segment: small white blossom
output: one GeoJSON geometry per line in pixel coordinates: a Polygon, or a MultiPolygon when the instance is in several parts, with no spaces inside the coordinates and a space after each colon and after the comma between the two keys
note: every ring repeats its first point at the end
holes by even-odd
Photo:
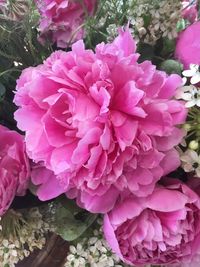
{"type": "MultiPolygon", "coordinates": [[[[123,267],[127,266],[120,262],[120,260],[118,256],[114,254],[113,254],[106,241],[103,237],[102,227],[98,228],[100,229],[95,229],[93,232],[93,236],[89,238],[83,238],[80,243],[79,243],[75,246],[70,246],[69,251],[70,249],[70,253],[67,257],[66,260],[65,267],[72,267],[76,266],[81,267],[85,267],[87,262],[87,264],[91,267],[123,267]]],[[[102,220],[98,220],[97,222],[101,227],[103,223],[102,220]]]]}
{"type": "Polygon", "coordinates": [[[196,105],[196,106],[200,107],[200,90],[193,85],[187,85],[189,86],[184,86],[179,88],[176,93],[176,98],[178,99],[182,99],[186,101],[185,106],[188,108],[192,107],[196,105]]]}
{"type": "Polygon", "coordinates": [[[143,41],[150,44],[155,44],[156,41],[162,37],[168,37],[169,39],[173,39],[177,37],[177,33],[176,26],[178,22],[181,18],[181,14],[182,6],[180,0],[157,1],[135,0],[127,0],[129,4],[128,16],[128,20],[132,26],[134,30],[134,36],[138,36],[143,41]],[[148,23],[144,23],[143,17],[148,17],[148,23]]]}
{"type": "Polygon", "coordinates": [[[183,76],[191,78],[190,81],[191,84],[196,84],[200,82],[200,72],[199,65],[194,64],[190,64],[190,69],[188,70],[186,70],[182,72],[183,76]]]}
{"type": "Polygon", "coordinates": [[[44,236],[50,228],[43,220],[43,218],[38,209],[32,209],[26,213],[26,217],[20,213],[12,211],[13,210],[8,211],[4,218],[6,221],[6,218],[10,219],[13,223],[13,225],[17,225],[17,231],[18,235],[10,235],[5,238],[3,234],[3,229],[2,225],[3,221],[0,217],[0,230],[1,228],[0,237],[0,266],[4,266],[15,267],[18,262],[29,256],[31,251],[32,251],[36,248],[41,249],[44,245],[46,241],[44,236]]]}
{"type": "Polygon", "coordinates": [[[197,150],[199,148],[199,144],[196,140],[192,140],[192,142],[191,140],[188,147],[192,150],[197,150]]]}
{"type": "Polygon", "coordinates": [[[190,172],[194,171],[198,178],[199,176],[200,178],[200,155],[196,154],[198,153],[193,150],[189,149],[181,155],[180,158],[182,162],[182,166],[185,172],[190,172]]]}

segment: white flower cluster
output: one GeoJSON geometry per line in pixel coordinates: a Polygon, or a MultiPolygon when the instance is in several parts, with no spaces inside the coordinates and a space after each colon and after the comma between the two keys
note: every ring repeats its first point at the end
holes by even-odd
{"type": "Polygon", "coordinates": [[[129,0],[129,5],[130,5],[128,13],[129,13],[128,18],[135,31],[135,34],[143,41],[150,44],[154,44],[159,38],[163,37],[167,37],[170,39],[177,38],[177,29],[176,29],[178,21],[181,19],[181,15],[182,5],[180,0],[167,0],[169,1],[163,0],[160,1],[156,0],[151,1],[143,0],[129,0]]]}
{"type": "Polygon", "coordinates": [[[103,4],[99,3],[99,5],[98,5],[101,12],[101,18],[97,21],[97,25],[96,25],[98,29],[101,29],[102,27],[106,27],[107,34],[107,41],[110,42],[114,40],[117,36],[118,34],[118,30],[121,26],[120,19],[121,18],[124,16],[124,18],[126,18],[127,10],[126,10],[122,9],[124,4],[122,0],[116,0],[114,1],[103,1],[102,0],[103,4]],[[124,12],[122,15],[123,10],[125,11],[124,12]]]}
{"type": "Polygon", "coordinates": [[[6,0],[0,0],[0,16],[2,16],[7,19],[13,21],[18,21],[23,18],[26,13],[27,13],[28,9],[30,9],[31,1],[26,1],[18,0],[12,1],[14,0],[10,0],[4,1],[6,0]]]}
{"type": "MultiPolygon", "coordinates": [[[[68,255],[66,260],[65,267],[111,267],[109,266],[121,267],[125,266],[125,265],[121,263],[117,255],[113,254],[111,250],[103,237],[102,229],[101,226],[99,230],[95,229],[93,232],[93,236],[89,238],[83,238],[80,243],[79,243],[75,246],[71,245],[70,248],[70,252],[68,255]]],[[[102,224],[100,220],[98,224],[102,224]]]]}
{"type": "Polygon", "coordinates": [[[200,177],[200,155],[195,151],[191,149],[187,149],[183,154],[182,152],[180,157],[182,164],[182,168],[183,168],[185,172],[194,172],[194,173],[196,177],[200,177]]]}
{"type": "Polygon", "coordinates": [[[107,28],[108,37],[107,40],[109,42],[113,41],[117,36],[118,34],[118,28],[120,27],[115,24],[110,24],[107,28]]]}
{"type": "Polygon", "coordinates": [[[176,95],[176,99],[181,99],[185,101],[185,105],[189,110],[189,119],[185,125],[184,124],[184,128],[188,133],[186,139],[191,141],[187,144],[182,144],[183,147],[188,148],[184,152],[180,150],[181,165],[185,172],[193,172],[196,177],[200,177],[200,156],[199,152],[200,130],[199,125],[200,119],[199,121],[200,94],[200,90],[199,86],[200,82],[200,69],[199,65],[190,64],[190,69],[182,71],[183,77],[183,83],[181,87],[177,90],[176,95]]]}
{"type": "Polygon", "coordinates": [[[200,82],[200,70],[199,65],[191,64],[189,70],[186,70],[182,73],[184,77],[183,80],[183,86],[177,90],[176,97],[178,99],[182,99],[187,102],[186,103],[185,106],[189,108],[196,106],[200,107],[200,89],[198,85],[200,82]],[[188,79],[189,79],[189,85],[185,85],[188,79]]]}
{"type": "Polygon", "coordinates": [[[37,248],[41,250],[46,241],[45,238],[45,234],[48,232],[49,228],[48,224],[43,221],[42,216],[38,209],[34,208],[27,213],[25,217],[20,213],[10,210],[6,216],[9,216],[10,221],[6,221],[5,217],[5,225],[6,223],[5,231],[3,224],[4,218],[1,218],[0,225],[0,266],[2,267],[6,266],[13,267],[21,260],[29,256],[32,251],[37,248]],[[10,229],[9,226],[12,220],[14,228],[10,229]]]}

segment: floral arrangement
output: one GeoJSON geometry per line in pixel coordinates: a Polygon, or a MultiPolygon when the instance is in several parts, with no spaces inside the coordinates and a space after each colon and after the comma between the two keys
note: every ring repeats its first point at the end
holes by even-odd
{"type": "Polygon", "coordinates": [[[110,266],[123,267],[134,266],[197,267],[200,263],[200,22],[200,1],[160,0],[114,0],[110,1],[86,0],[0,0],[0,151],[0,267],[17,267],[19,262],[30,255],[34,249],[42,249],[51,232],[58,235],[70,245],[64,257],[64,267],[106,267],[110,266]]]}

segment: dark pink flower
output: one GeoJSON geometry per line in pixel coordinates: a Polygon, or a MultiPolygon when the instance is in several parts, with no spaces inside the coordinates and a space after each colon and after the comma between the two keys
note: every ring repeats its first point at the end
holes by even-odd
{"type": "Polygon", "coordinates": [[[138,198],[129,194],[121,198],[116,205],[114,209],[105,216],[104,223],[104,233],[109,245],[113,250],[122,260],[128,264],[136,266],[150,264],[156,265],[175,264],[181,263],[181,266],[192,259],[200,249],[200,201],[199,196],[186,185],[182,184],[178,181],[173,179],[167,178],[165,188],[160,186],[155,188],[152,194],[144,198],[138,198]]]}
{"type": "Polygon", "coordinates": [[[31,170],[31,180],[34,185],[38,186],[36,193],[40,200],[44,201],[55,198],[63,193],[65,193],[64,187],[63,187],[59,184],[59,180],[57,176],[50,170],[39,164],[35,164],[37,165],[32,165],[31,170]]]}
{"type": "Polygon", "coordinates": [[[15,131],[11,131],[4,127],[0,125],[0,141],[1,139],[0,146],[0,217],[4,214],[11,204],[15,196],[16,195],[20,196],[25,194],[26,190],[28,186],[29,178],[29,165],[27,157],[25,153],[25,146],[23,141],[23,137],[15,131]]]}
{"type": "Polygon", "coordinates": [[[175,126],[184,122],[186,115],[184,104],[173,99],[177,87],[181,85],[182,79],[177,75],[167,76],[165,72],[158,71],[148,60],[141,64],[137,63],[138,56],[135,52],[136,46],[128,30],[124,32],[122,31],[112,44],[101,43],[96,47],[96,51],[86,50],[82,41],[73,44],[71,52],[56,51],[42,65],[24,70],[17,84],[15,102],[19,107],[15,115],[19,128],[24,131],[28,154],[36,163],[40,163],[55,174],[68,197],[77,199],[79,205],[93,212],[106,212],[112,208],[120,192],[126,189],[139,196],[145,196],[151,193],[160,177],[176,169],[180,163],[178,154],[174,147],[179,143],[183,136],[183,132],[175,126]]]}
{"type": "Polygon", "coordinates": [[[6,0],[0,0],[0,12],[4,12],[6,9],[6,0]]]}
{"type": "Polygon", "coordinates": [[[58,47],[65,48],[70,44],[78,40],[83,38],[84,34],[84,28],[83,24],[86,16],[93,14],[96,4],[97,0],[85,0],[81,1],[73,0],[35,0],[41,15],[41,17],[39,29],[41,33],[40,39],[44,42],[46,38],[48,38],[57,44],[58,47]]]}
{"type": "Polygon", "coordinates": [[[190,23],[194,23],[197,19],[198,15],[197,5],[197,1],[195,0],[184,0],[182,1],[183,7],[182,14],[183,18],[188,20],[190,23]]]}
{"type": "Polygon", "coordinates": [[[196,64],[200,65],[200,22],[197,22],[188,27],[187,29],[180,33],[177,43],[176,48],[175,54],[176,58],[180,60],[180,61],[184,66],[185,69],[189,69],[189,65],[192,64],[196,64]]]}

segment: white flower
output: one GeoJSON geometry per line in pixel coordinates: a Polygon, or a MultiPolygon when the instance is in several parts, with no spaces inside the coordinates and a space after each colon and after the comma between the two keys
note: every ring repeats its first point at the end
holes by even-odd
{"type": "Polygon", "coordinates": [[[151,44],[155,44],[156,41],[162,37],[166,37],[167,36],[170,40],[177,37],[176,25],[180,18],[181,20],[181,12],[182,8],[181,1],[167,0],[169,1],[158,1],[136,0],[127,1],[129,6],[128,10],[128,14],[127,18],[131,25],[134,31],[134,36],[137,36],[145,42],[151,44]],[[143,18],[143,24],[141,18],[147,17],[146,16],[150,18],[147,23],[143,18]]]}
{"type": "Polygon", "coordinates": [[[196,105],[196,106],[200,107],[200,90],[193,85],[188,85],[190,86],[184,86],[179,88],[176,93],[176,98],[178,99],[182,99],[186,101],[185,107],[186,106],[188,108],[192,107],[196,105]]]}
{"type": "Polygon", "coordinates": [[[89,241],[90,244],[92,245],[96,243],[98,239],[96,238],[98,237],[91,237],[89,241]]]}
{"type": "Polygon", "coordinates": [[[67,259],[70,263],[71,262],[75,260],[75,255],[71,254],[70,253],[67,257],[67,259]]]}
{"type": "Polygon", "coordinates": [[[200,155],[199,155],[193,150],[188,149],[185,153],[182,154],[180,158],[182,162],[182,166],[185,171],[186,172],[190,172],[195,171],[197,177],[200,177],[200,155]]]}
{"type": "MultiPolygon", "coordinates": [[[[0,234],[0,266],[7,266],[14,267],[19,261],[24,259],[24,258],[29,256],[31,251],[32,251],[36,248],[42,248],[45,243],[45,237],[44,239],[45,232],[47,232],[49,228],[43,226],[47,224],[43,221],[43,217],[40,213],[38,209],[32,209],[28,211],[25,218],[22,213],[15,212],[11,210],[5,215],[5,219],[13,221],[13,225],[16,225],[17,235],[8,235],[6,240],[4,238],[1,231],[0,234]]],[[[1,225],[1,228],[3,232],[4,230],[1,225]]],[[[0,220],[0,225],[1,223],[1,218],[0,220]]]]}
{"type": "Polygon", "coordinates": [[[197,150],[199,147],[199,142],[195,140],[194,140],[190,141],[190,142],[188,147],[192,150],[197,150]]]}
{"type": "Polygon", "coordinates": [[[190,83],[192,84],[196,84],[200,82],[200,72],[199,65],[194,64],[190,64],[190,69],[188,70],[186,70],[182,72],[183,76],[187,77],[191,77],[190,83]]]}
{"type": "Polygon", "coordinates": [[[98,220],[97,222],[100,226],[99,225],[99,229],[95,229],[93,233],[93,236],[89,238],[83,238],[76,246],[70,246],[70,254],[67,256],[66,261],[64,266],[67,267],[85,267],[87,262],[90,266],[91,267],[123,267],[127,266],[123,264],[119,265],[120,261],[119,257],[111,252],[111,250],[108,245],[106,241],[103,237],[102,226],[103,222],[102,220],[98,220]]]}
{"type": "Polygon", "coordinates": [[[71,245],[69,248],[69,249],[72,254],[76,254],[76,248],[75,247],[71,245]]]}

